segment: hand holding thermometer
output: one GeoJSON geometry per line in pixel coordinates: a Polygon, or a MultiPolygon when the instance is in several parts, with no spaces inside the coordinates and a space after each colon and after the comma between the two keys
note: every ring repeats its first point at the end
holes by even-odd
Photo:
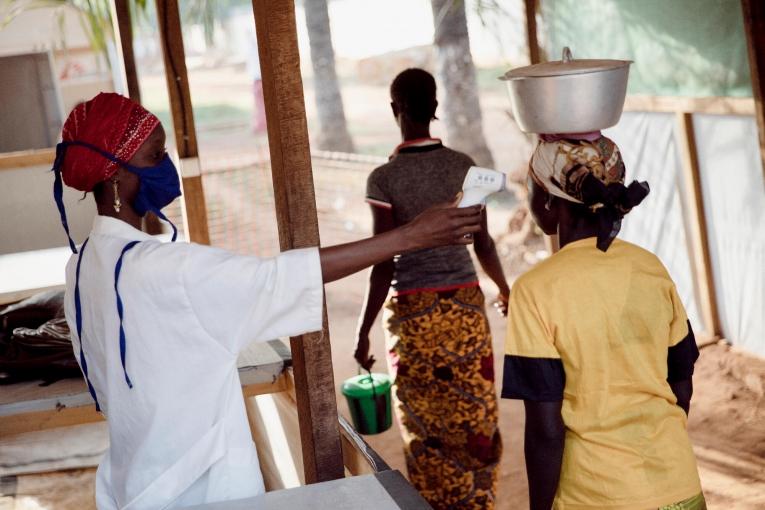
{"type": "Polygon", "coordinates": [[[506,185],[506,175],[498,171],[475,166],[471,166],[464,180],[462,189],[463,195],[458,207],[467,207],[479,204],[485,204],[486,198],[490,195],[504,190],[506,185]]]}

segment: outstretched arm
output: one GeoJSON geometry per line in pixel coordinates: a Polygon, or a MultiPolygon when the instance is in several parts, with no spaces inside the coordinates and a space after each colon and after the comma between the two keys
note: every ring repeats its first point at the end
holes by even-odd
{"type": "Polygon", "coordinates": [[[455,203],[435,206],[423,212],[410,223],[373,237],[354,242],[320,249],[322,276],[325,283],[337,280],[372,265],[392,259],[394,255],[409,251],[453,244],[470,244],[473,238],[464,236],[481,231],[481,205],[465,208],[457,208],[455,203]]]}
{"type": "Polygon", "coordinates": [[[529,488],[530,510],[551,510],[559,482],[565,437],[565,428],[561,415],[562,401],[548,402],[540,402],[525,400],[526,420],[524,449],[529,488]]]}

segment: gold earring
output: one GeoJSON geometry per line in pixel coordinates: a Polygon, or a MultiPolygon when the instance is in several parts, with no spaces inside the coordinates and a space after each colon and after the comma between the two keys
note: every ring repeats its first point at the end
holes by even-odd
{"type": "Polygon", "coordinates": [[[114,200],[113,205],[115,212],[119,213],[121,208],[121,200],[119,194],[119,179],[115,178],[112,180],[114,200]]]}

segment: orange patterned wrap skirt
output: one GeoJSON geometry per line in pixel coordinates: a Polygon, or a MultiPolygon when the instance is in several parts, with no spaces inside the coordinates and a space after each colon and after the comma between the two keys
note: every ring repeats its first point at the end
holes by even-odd
{"type": "Polygon", "coordinates": [[[484,306],[484,296],[478,286],[445,292],[418,292],[392,298],[386,306],[385,316],[387,343],[391,373],[395,378],[394,403],[404,441],[407,467],[410,481],[435,510],[490,510],[494,508],[499,464],[502,447],[498,426],[498,415],[491,336],[484,306]]]}

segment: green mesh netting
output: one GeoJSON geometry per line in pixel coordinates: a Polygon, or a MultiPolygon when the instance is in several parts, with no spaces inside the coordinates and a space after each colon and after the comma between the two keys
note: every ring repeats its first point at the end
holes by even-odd
{"type": "Polygon", "coordinates": [[[563,46],[569,46],[575,58],[613,58],[634,60],[630,73],[629,92],[633,94],[698,97],[717,96],[752,97],[742,13],[739,0],[543,0],[541,4],[542,14],[547,31],[546,49],[550,60],[559,59],[563,46]]]}

